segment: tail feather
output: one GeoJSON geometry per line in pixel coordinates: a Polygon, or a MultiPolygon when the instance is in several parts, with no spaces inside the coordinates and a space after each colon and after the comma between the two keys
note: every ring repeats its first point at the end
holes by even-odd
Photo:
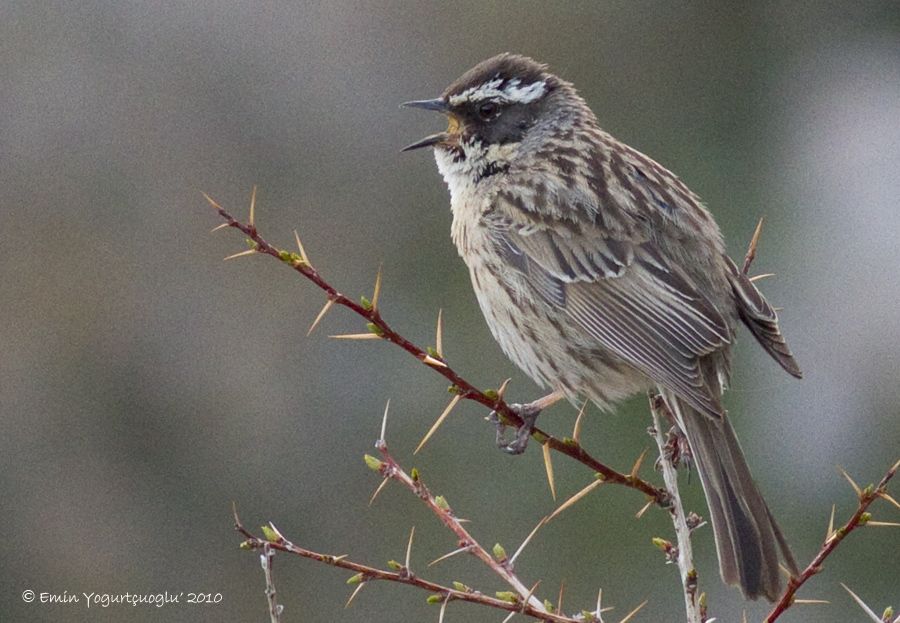
{"type": "Polygon", "coordinates": [[[710,520],[714,533],[722,578],[726,583],[740,586],[746,598],[755,599],[762,596],[772,601],[778,598],[782,587],[782,578],[779,568],[779,553],[792,573],[799,574],[796,562],[781,532],[751,476],[736,436],[726,415],[719,420],[700,413],[667,390],[663,390],[664,397],[687,438],[696,462],[710,511],[710,520]]]}

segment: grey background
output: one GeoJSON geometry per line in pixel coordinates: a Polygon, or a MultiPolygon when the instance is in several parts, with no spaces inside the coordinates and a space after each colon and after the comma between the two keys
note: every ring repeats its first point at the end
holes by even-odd
{"type": "MultiPolygon", "coordinates": [[[[606,129],[675,170],[706,199],[739,258],[759,216],[768,218],[756,271],[779,273],[762,287],[782,312],[785,331],[807,375],[800,383],[785,376],[743,332],[730,408],[754,472],[802,561],[808,561],[821,542],[833,502],[842,518],[853,508],[853,495],[834,467],[839,464],[864,483],[876,479],[898,455],[900,244],[900,9],[896,3],[753,3],[753,7],[711,2],[494,3],[4,2],[0,7],[0,490],[4,538],[0,542],[0,618],[5,621],[265,621],[262,575],[254,555],[238,550],[229,513],[234,500],[249,527],[270,520],[299,544],[378,565],[402,556],[409,528],[417,526],[414,568],[439,582],[457,579],[490,591],[504,588],[471,560],[459,558],[426,571],[424,563],[454,547],[454,541],[411,495],[391,486],[370,509],[366,501],[379,481],[360,460],[376,438],[384,402],[393,399],[388,440],[405,466],[417,465],[434,490],[446,496],[486,546],[499,540],[512,550],[553,506],[536,448],[515,460],[496,451],[481,409],[463,404],[420,456],[410,452],[447,400],[446,383],[389,344],[330,342],[326,334],[361,331],[361,322],[336,309],[310,339],[304,333],[325,299],[276,262],[254,257],[223,264],[219,258],[245,247],[234,233],[207,234],[218,222],[199,195],[202,189],[242,215],[253,183],[259,185],[258,222],[273,242],[288,245],[297,226],[316,266],[347,294],[369,294],[378,263],[384,265],[383,311],[396,327],[420,344],[431,344],[437,309],[444,308],[447,357],[466,377],[486,388],[511,375],[510,397],[530,401],[538,390],[507,362],[488,335],[449,237],[448,196],[428,154],[399,154],[399,147],[439,128],[440,119],[396,108],[402,100],[434,96],[464,69],[506,49],[535,56],[580,88],[606,129]],[[93,608],[22,603],[24,589],[61,593],[222,592],[221,605],[93,608]]],[[[649,538],[671,534],[663,512],[632,518],[644,500],[632,491],[604,487],[541,532],[517,565],[526,583],[542,579],[541,596],[553,598],[565,578],[568,607],[591,608],[599,586],[616,621],[644,598],[651,601],[637,621],[678,621],[681,611],[674,568],[665,566],[649,538]]],[[[346,573],[279,555],[275,570],[286,621],[436,620],[437,614],[414,589],[369,585],[346,612],[346,573]]],[[[884,528],[856,533],[800,596],[829,599],[832,605],[797,608],[782,620],[837,622],[865,620],[837,583],[846,582],[877,610],[900,603],[897,531],[884,528]]],[[[589,413],[584,442],[610,464],[626,469],[649,442],[645,401],[639,396],[611,414],[589,413]]],[[[760,620],[766,610],[718,582],[710,531],[696,537],[701,584],[719,621],[760,620]]],[[[570,495],[591,479],[582,467],[556,459],[560,496],[570,495]]],[[[544,427],[568,435],[576,413],[562,405],[543,417],[544,427]]],[[[500,620],[501,615],[454,603],[444,620],[500,620]]],[[[697,477],[685,486],[691,507],[704,512],[697,477]]],[[[897,521],[897,510],[876,505],[876,518],[897,521]]]]}

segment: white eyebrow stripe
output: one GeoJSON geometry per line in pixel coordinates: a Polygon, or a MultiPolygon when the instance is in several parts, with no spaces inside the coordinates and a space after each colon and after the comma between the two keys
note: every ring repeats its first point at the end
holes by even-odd
{"type": "Polygon", "coordinates": [[[478,86],[470,88],[459,94],[449,97],[450,106],[457,106],[468,102],[489,99],[501,99],[507,102],[526,104],[534,101],[543,96],[546,91],[546,82],[542,80],[520,87],[520,80],[514,79],[502,89],[497,88],[503,83],[503,79],[496,79],[478,86]]]}

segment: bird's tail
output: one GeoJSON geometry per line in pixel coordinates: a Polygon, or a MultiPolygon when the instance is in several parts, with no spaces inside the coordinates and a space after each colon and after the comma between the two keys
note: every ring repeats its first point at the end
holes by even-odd
{"type": "Polygon", "coordinates": [[[798,567],[783,535],[751,475],[738,441],[726,414],[719,419],[714,419],[697,411],[669,391],[664,390],[662,395],[686,436],[694,457],[709,507],[709,519],[714,533],[722,579],[728,584],[738,585],[749,600],[762,596],[773,602],[781,593],[782,577],[779,568],[779,551],[788,569],[794,575],[799,575],[798,567]]]}

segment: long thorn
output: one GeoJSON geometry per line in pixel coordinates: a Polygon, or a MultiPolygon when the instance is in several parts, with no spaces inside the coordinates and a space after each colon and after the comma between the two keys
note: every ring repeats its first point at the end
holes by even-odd
{"type": "Polygon", "coordinates": [[[210,205],[212,207],[217,210],[224,210],[221,206],[205,192],[201,191],[201,193],[205,198],[210,205]]]}
{"type": "Polygon", "coordinates": [[[382,280],[382,266],[380,263],[377,273],[371,302],[373,310],[377,310],[379,298],[381,290],[382,280]]]}
{"type": "Polygon", "coordinates": [[[558,595],[558,599],[557,603],[556,612],[564,616],[563,607],[563,600],[565,589],[565,580],[561,580],[560,589],[558,595]]]}
{"type": "Polygon", "coordinates": [[[657,501],[651,498],[635,515],[636,519],[641,519],[648,509],[652,507],[657,501]]]}
{"type": "Polygon", "coordinates": [[[599,479],[592,482],[569,498],[555,510],[551,514],[547,519],[548,522],[576,503],[595,489],[602,485],[604,481],[599,479]]]}
{"type": "Polygon", "coordinates": [[[838,469],[840,472],[850,484],[853,489],[858,496],[862,495],[861,494],[861,489],[849,475],[841,466],[838,466],[838,469]]]}
{"type": "Polygon", "coordinates": [[[524,598],[522,606],[522,611],[524,612],[539,585],[541,584],[542,580],[538,580],[531,588],[524,598]]]}
{"type": "Polygon", "coordinates": [[[555,482],[550,445],[545,442],[542,446],[544,464],[552,498],[555,502],[557,498],[555,482]]]}
{"type": "Polygon", "coordinates": [[[636,460],[629,474],[631,477],[636,479],[641,466],[647,454],[648,450],[646,447],[641,454],[636,460]]]}
{"type": "Polygon", "coordinates": [[[422,360],[425,364],[440,368],[448,368],[447,364],[427,354],[423,356],[422,360]]]}
{"type": "Polygon", "coordinates": [[[513,555],[509,559],[508,564],[512,565],[538,531],[547,521],[547,517],[543,517],[532,530],[513,555]]]}
{"type": "Polygon", "coordinates": [[[583,417],[586,411],[586,408],[588,404],[588,399],[585,399],[584,403],[578,413],[573,430],[572,439],[578,444],[580,444],[580,438],[582,427],[583,417]]]}
{"type": "Polygon", "coordinates": [[[456,406],[462,398],[462,394],[456,394],[453,398],[420,442],[414,451],[414,454],[417,454],[441,425],[450,413],[456,406]]]}
{"type": "Polygon", "coordinates": [[[411,552],[415,530],[415,525],[411,529],[411,530],[406,551],[405,562],[405,567],[408,571],[410,568],[410,564],[411,552]]]}
{"type": "Polygon", "coordinates": [[[307,335],[308,338],[314,330],[322,319],[334,305],[334,299],[328,299],[325,304],[322,308],[309,328],[307,335]]]}
{"type": "Polygon", "coordinates": [[[349,608],[351,604],[361,590],[366,584],[366,582],[361,582],[356,588],[351,595],[345,604],[345,609],[349,608]]]}
{"type": "Polygon", "coordinates": [[[439,309],[436,326],[435,349],[439,357],[443,358],[443,332],[442,309],[439,309]]]}
{"type": "Polygon", "coordinates": [[[390,399],[388,399],[385,406],[382,423],[379,440],[381,441],[385,441],[386,429],[387,422],[389,409],[390,405],[390,399]]]}
{"type": "Polygon", "coordinates": [[[231,223],[227,222],[223,222],[212,229],[211,228],[210,233],[214,233],[225,228],[227,228],[231,227],[231,223]]]}
{"type": "Polygon", "coordinates": [[[749,281],[754,282],[768,278],[770,278],[776,276],[775,273],[763,273],[749,278],[749,281]]]}
{"type": "Polygon", "coordinates": [[[900,510],[900,503],[894,498],[886,492],[883,491],[878,493],[879,497],[887,501],[900,510]]]}
{"type": "Polygon", "coordinates": [[[472,550],[472,546],[464,546],[450,552],[441,556],[434,560],[428,563],[427,566],[430,567],[461,553],[468,552],[472,550]]]}
{"type": "Polygon", "coordinates": [[[836,505],[833,504],[828,525],[825,541],[826,543],[830,541],[834,534],[834,521],[835,517],[836,505]]]}
{"type": "Polygon", "coordinates": [[[377,497],[390,481],[392,478],[388,477],[383,479],[383,480],[376,489],[370,499],[368,505],[371,506],[374,502],[377,497]]]}
{"type": "Polygon", "coordinates": [[[498,399],[502,400],[509,384],[512,378],[506,378],[501,384],[497,391],[498,399]]]}
{"type": "Polygon", "coordinates": [[[309,265],[310,263],[309,259],[302,244],[296,229],[292,231],[294,232],[295,239],[301,258],[305,264],[309,265]]]}
{"type": "Polygon", "coordinates": [[[255,224],[255,211],[256,199],[257,187],[255,184],[252,189],[249,214],[249,219],[248,223],[252,228],[255,224]]]}
{"type": "Polygon", "coordinates": [[[448,603],[450,599],[450,595],[449,592],[443,601],[440,609],[438,623],[443,623],[445,611],[448,603]]]}
{"type": "Polygon", "coordinates": [[[640,610],[649,602],[646,600],[629,613],[618,623],[626,623],[632,619],[637,613],[640,610]]]}
{"type": "Polygon", "coordinates": [[[367,340],[382,339],[380,336],[373,333],[363,333],[359,334],[351,334],[331,335],[327,336],[334,339],[353,340],[367,340]]]}
{"type": "Polygon", "coordinates": [[[882,619],[876,615],[866,603],[855,593],[846,585],[842,583],[840,583],[843,588],[847,591],[854,600],[860,607],[871,619],[877,623],[881,623],[882,619]]]}
{"type": "Polygon", "coordinates": [[[232,255],[225,257],[223,261],[226,261],[255,254],[257,253],[257,249],[248,249],[248,250],[236,253],[232,255]]]}

